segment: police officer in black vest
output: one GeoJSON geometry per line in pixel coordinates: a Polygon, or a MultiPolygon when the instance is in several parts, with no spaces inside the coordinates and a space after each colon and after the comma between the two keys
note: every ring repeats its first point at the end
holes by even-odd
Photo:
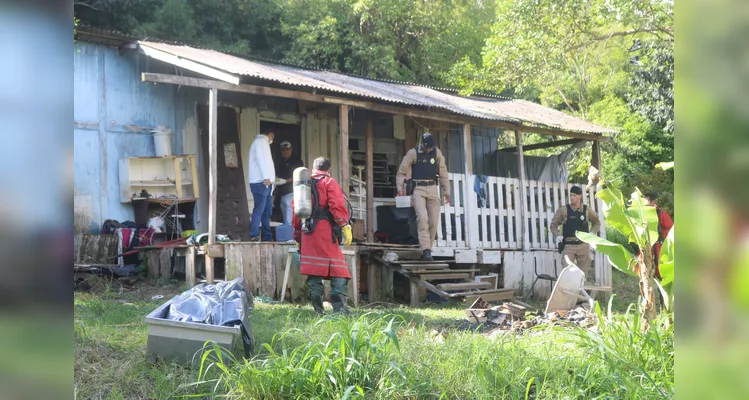
{"type": "Polygon", "coordinates": [[[557,245],[564,242],[564,248],[562,252],[562,256],[568,256],[570,260],[578,266],[588,278],[588,272],[591,262],[590,256],[591,252],[590,245],[581,241],[576,237],[575,232],[580,231],[598,234],[600,227],[600,221],[596,212],[591,208],[582,203],[583,194],[582,189],[578,186],[573,186],[570,190],[570,204],[562,207],[557,210],[551,222],[550,230],[555,237],[557,245]],[[562,232],[560,236],[559,227],[562,224],[562,232]]]}
{"type": "Polygon", "coordinates": [[[410,150],[405,155],[397,173],[396,182],[399,196],[410,194],[412,202],[417,218],[419,243],[422,251],[422,259],[429,261],[433,259],[431,253],[432,245],[436,237],[438,224],[440,216],[440,188],[446,203],[450,203],[449,189],[450,191],[449,179],[445,159],[441,152],[435,145],[435,140],[429,132],[422,134],[421,142],[417,147],[410,150]],[[410,174],[413,188],[411,193],[406,193],[405,181],[410,174]]]}

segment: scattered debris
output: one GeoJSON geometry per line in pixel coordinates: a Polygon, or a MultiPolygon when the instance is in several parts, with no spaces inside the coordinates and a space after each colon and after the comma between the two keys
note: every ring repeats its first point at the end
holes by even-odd
{"type": "Polygon", "coordinates": [[[383,258],[383,260],[390,263],[395,262],[399,260],[399,258],[397,254],[393,252],[388,252],[383,258]]]}
{"type": "Polygon", "coordinates": [[[162,295],[154,295],[156,296],[152,296],[151,299],[155,301],[163,299],[165,297],[162,295]]]}
{"type": "Polygon", "coordinates": [[[546,313],[540,313],[527,304],[519,301],[506,302],[500,305],[491,307],[486,301],[479,297],[469,308],[465,310],[467,319],[456,323],[457,330],[469,330],[482,333],[487,337],[493,338],[503,333],[509,332],[518,333],[536,326],[545,326],[572,324],[586,328],[594,329],[596,322],[595,314],[590,311],[586,304],[571,310],[559,310],[546,313]]]}

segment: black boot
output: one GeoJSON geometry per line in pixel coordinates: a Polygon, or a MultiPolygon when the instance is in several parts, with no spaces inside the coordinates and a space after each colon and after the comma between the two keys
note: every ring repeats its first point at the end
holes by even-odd
{"type": "Polygon", "coordinates": [[[425,249],[422,254],[421,259],[423,261],[433,261],[433,258],[431,254],[431,250],[429,249],[425,249]]]}
{"type": "Polygon", "coordinates": [[[317,313],[321,316],[325,315],[324,314],[324,308],[322,298],[321,296],[312,296],[311,298],[313,307],[316,313],[317,313]]]}
{"type": "Polygon", "coordinates": [[[347,300],[346,296],[340,295],[331,295],[331,299],[333,308],[333,313],[336,314],[341,313],[346,316],[351,315],[347,307],[347,300]]]}

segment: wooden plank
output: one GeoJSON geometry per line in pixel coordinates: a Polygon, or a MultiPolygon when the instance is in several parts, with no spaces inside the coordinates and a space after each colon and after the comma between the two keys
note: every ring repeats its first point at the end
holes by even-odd
{"type": "Polygon", "coordinates": [[[159,259],[160,277],[166,277],[170,278],[172,275],[172,259],[173,249],[163,249],[158,251],[159,253],[159,259]]]}
{"type": "Polygon", "coordinates": [[[530,247],[539,248],[538,231],[538,227],[537,223],[538,219],[537,204],[536,200],[537,182],[535,181],[526,181],[527,187],[526,197],[529,199],[529,207],[526,214],[527,222],[530,222],[530,226],[529,230],[530,235],[529,243],[530,247]]]}
{"type": "Polygon", "coordinates": [[[373,121],[369,118],[366,123],[365,137],[366,155],[366,197],[367,221],[366,225],[367,239],[368,242],[374,242],[374,182],[373,159],[373,121]]]}
{"type": "MultiPolygon", "coordinates": [[[[237,85],[214,80],[164,74],[148,73],[142,73],[142,81],[146,82],[215,89],[236,92],[293,99],[340,105],[344,105],[392,114],[398,114],[412,117],[423,118],[439,121],[479,125],[514,131],[539,133],[544,135],[559,136],[597,141],[602,140],[609,141],[614,140],[610,137],[594,134],[590,134],[523,125],[520,121],[516,123],[495,121],[480,119],[431,111],[425,111],[412,108],[394,106],[364,101],[290,90],[243,84],[237,85]]],[[[614,131],[605,131],[610,134],[614,131]]]]}
{"type": "Polygon", "coordinates": [[[195,246],[188,246],[185,261],[185,269],[186,283],[189,289],[195,286],[196,276],[195,266],[196,256],[195,246]]]}
{"type": "Polygon", "coordinates": [[[439,288],[446,291],[451,290],[457,290],[476,289],[489,288],[492,286],[489,282],[485,282],[472,282],[450,283],[441,284],[435,285],[439,288]]]}
{"type": "Polygon", "coordinates": [[[375,261],[370,257],[365,258],[368,269],[367,283],[368,293],[368,302],[374,302],[381,301],[380,290],[381,267],[379,263],[375,261]]]}
{"type": "Polygon", "coordinates": [[[416,284],[429,290],[443,298],[447,298],[449,297],[447,293],[437,288],[432,284],[426,281],[418,279],[410,274],[406,272],[398,271],[400,273],[404,276],[408,278],[411,282],[415,282],[416,284]]]}
{"type": "Polygon", "coordinates": [[[194,156],[187,157],[190,161],[191,167],[190,165],[191,171],[191,179],[193,183],[192,190],[193,188],[193,194],[195,199],[200,199],[199,192],[199,178],[197,172],[197,163],[194,156]]]}
{"type": "Polygon", "coordinates": [[[399,267],[405,269],[416,269],[420,268],[423,269],[445,269],[449,267],[449,264],[443,263],[432,263],[430,264],[400,264],[399,267]]]}
{"type": "MultiPolygon", "coordinates": [[[[524,146],[524,150],[527,151],[539,149],[551,148],[579,143],[584,140],[580,139],[566,139],[564,140],[560,140],[541,143],[524,146]]],[[[497,150],[503,152],[517,152],[517,147],[508,147],[497,150]]],[[[594,146],[596,142],[598,141],[594,141],[594,146]]]]}
{"type": "MultiPolygon", "coordinates": [[[[240,77],[219,70],[200,63],[195,62],[186,58],[177,56],[144,44],[139,44],[140,50],[145,54],[150,57],[163,62],[208,76],[222,81],[207,81],[232,85],[236,85],[240,83],[240,77]]],[[[145,82],[145,74],[144,79],[145,82]]]]}
{"type": "Polygon", "coordinates": [[[510,300],[515,296],[513,291],[508,291],[506,292],[490,293],[486,294],[466,296],[465,298],[467,303],[471,303],[480,297],[487,302],[493,301],[510,300]]]}
{"type": "Polygon", "coordinates": [[[500,289],[493,289],[483,290],[471,291],[455,293],[449,293],[447,297],[462,297],[470,295],[474,295],[481,296],[488,294],[501,293],[514,293],[514,290],[509,288],[504,288],[500,289]]]}
{"type": "Polygon", "coordinates": [[[409,284],[410,294],[410,306],[414,308],[419,307],[420,301],[419,285],[415,282],[410,280],[409,284]]]}
{"type": "Polygon", "coordinates": [[[339,123],[340,129],[339,146],[340,156],[339,154],[340,165],[341,186],[345,194],[348,196],[350,188],[350,173],[351,171],[349,155],[349,120],[348,116],[349,108],[347,105],[341,105],[339,109],[339,123]]]}
{"type": "MultiPolygon", "coordinates": [[[[209,189],[208,242],[209,246],[215,244],[217,211],[217,113],[217,96],[218,90],[214,88],[209,90],[209,189]]],[[[214,283],[214,267],[213,258],[208,255],[205,256],[206,274],[206,281],[210,284],[214,283]]]]}
{"type": "Polygon", "coordinates": [[[527,232],[528,226],[527,222],[526,201],[527,198],[525,184],[526,186],[526,178],[523,149],[521,132],[515,131],[516,144],[518,155],[518,165],[520,182],[519,189],[520,187],[519,194],[521,200],[519,209],[520,211],[520,215],[521,227],[520,232],[522,239],[520,244],[522,249],[525,250],[529,247],[529,243],[527,232]]]}
{"type": "MultiPolygon", "coordinates": [[[[465,273],[478,272],[481,270],[472,268],[470,269],[446,269],[441,271],[443,271],[451,273],[465,273]]],[[[424,274],[434,273],[440,271],[440,270],[434,271],[436,270],[428,270],[425,269],[421,270],[413,270],[409,271],[410,273],[415,275],[424,274]]]]}
{"type": "Polygon", "coordinates": [[[599,171],[601,176],[602,176],[601,166],[601,162],[600,143],[597,141],[593,141],[592,148],[591,161],[591,165],[599,171]]]}
{"type": "Polygon", "coordinates": [[[553,236],[550,231],[551,221],[554,211],[551,202],[551,182],[543,182],[543,201],[542,220],[543,238],[542,242],[548,249],[553,249],[555,243],[552,236],[553,236]]]}
{"type": "Polygon", "coordinates": [[[174,157],[173,160],[175,175],[175,185],[177,194],[177,198],[180,199],[184,198],[183,195],[183,191],[181,171],[180,163],[181,157],[174,157]]]}
{"type": "Polygon", "coordinates": [[[509,214],[508,206],[506,203],[505,191],[506,183],[506,178],[495,178],[497,193],[497,208],[499,211],[498,215],[499,233],[498,241],[501,248],[509,248],[508,232],[510,229],[510,222],[508,218],[507,230],[505,227],[505,219],[507,219],[509,214]]]}
{"type": "Polygon", "coordinates": [[[477,251],[476,249],[469,249],[467,250],[455,250],[455,257],[456,263],[467,264],[474,264],[478,262],[477,251]]]}
{"type": "Polygon", "coordinates": [[[211,245],[206,245],[204,246],[204,250],[205,254],[213,258],[224,258],[225,256],[224,245],[222,244],[215,244],[211,245]]]}
{"type": "Polygon", "coordinates": [[[470,273],[431,273],[429,274],[423,274],[419,275],[419,279],[424,280],[431,280],[452,279],[466,279],[470,278],[470,273]]]}
{"type": "Polygon", "coordinates": [[[483,264],[501,264],[501,251],[479,250],[478,255],[478,263],[483,264]]]}
{"type": "Polygon", "coordinates": [[[428,265],[438,263],[436,264],[442,265],[448,263],[452,263],[456,261],[454,260],[440,260],[434,261],[414,260],[399,260],[401,261],[396,261],[389,263],[392,264],[398,265],[409,264],[421,264],[428,265]]]}
{"type": "Polygon", "coordinates": [[[454,210],[456,225],[456,245],[461,247],[465,246],[466,240],[463,227],[463,222],[461,216],[465,216],[465,207],[461,207],[460,204],[461,193],[465,187],[464,175],[459,174],[455,174],[455,184],[452,189],[453,193],[451,196],[451,200],[454,210]]]}
{"type": "Polygon", "coordinates": [[[156,250],[145,251],[147,262],[148,270],[148,274],[149,278],[155,279],[160,277],[160,260],[159,262],[160,255],[160,251],[156,250]]]}

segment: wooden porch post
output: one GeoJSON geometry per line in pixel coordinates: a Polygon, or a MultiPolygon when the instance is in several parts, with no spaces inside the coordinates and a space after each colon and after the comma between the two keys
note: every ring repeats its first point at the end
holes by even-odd
{"type": "Polygon", "coordinates": [[[600,145],[600,141],[596,140],[592,143],[591,165],[594,167],[599,171],[599,175],[601,175],[602,177],[601,168],[601,164],[600,145]]]}
{"type": "MultiPolygon", "coordinates": [[[[216,223],[217,181],[217,95],[218,91],[214,88],[209,90],[209,208],[208,223],[209,227],[208,246],[209,247],[215,244],[216,234],[216,223]]],[[[207,250],[205,255],[206,277],[207,284],[214,284],[214,261],[207,250]]]]}
{"type": "Polygon", "coordinates": [[[340,183],[344,193],[348,198],[350,192],[350,172],[351,170],[349,162],[349,149],[348,145],[349,141],[349,126],[348,113],[349,107],[346,105],[341,105],[339,109],[340,142],[339,154],[341,172],[340,170],[341,183],[340,183]]]}
{"type": "Polygon", "coordinates": [[[366,236],[366,240],[369,244],[374,242],[374,192],[373,182],[374,178],[373,169],[373,121],[368,118],[366,125],[365,137],[366,157],[366,205],[367,211],[366,236]]]}
{"type": "Polygon", "coordinates": [[[524,163],[524,158],[521,132],[516,130],[515,133],[516,144],[518,156],[518,162],[520,185],[520,196],[521,200],[520,204],[521,220],[521,231],[522,239],[521,244],[524,251],[528,249],[528,240],[527,235],[528,221],[528,217],[526,209],[526,204],[527,200],[526,195],[526,175],[524,163]]]}
{"type": "MultiPolygon", "coordinates": [[[[471,124],[464,124],[463,135],[464,157],[465,155],[464,168],[466,177],[463,190],[465,217],[466,237],[467,245],[470,249],[474,249],[478,248],[478,218],[477,201],[472,187],[475,178],[473,174],[472,161],[471,124]]],[[[453,202],[458,202],[454,198],[453,202]]]]}

